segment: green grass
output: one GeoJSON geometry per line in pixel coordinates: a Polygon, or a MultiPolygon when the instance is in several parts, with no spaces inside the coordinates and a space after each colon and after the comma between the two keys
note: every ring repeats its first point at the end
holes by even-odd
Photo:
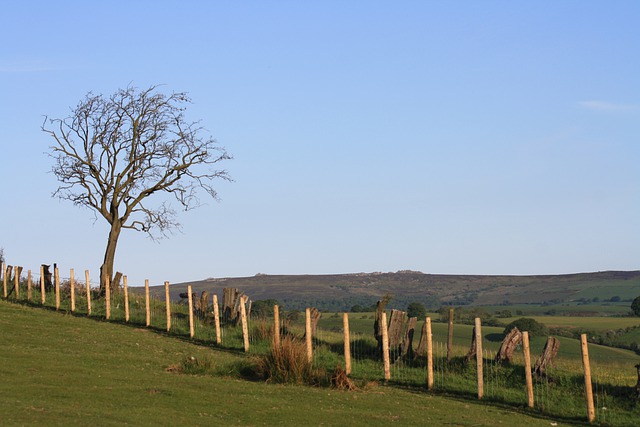
{"type": "Polygon", "coordinates": [[[531,416],[505,407],[433,395],[416,389],[404,390],[389,386],[371,385],[367,390],[351,393],[322,388],[298,386],[281,386],[239,379],[237,372],[251,361],[245,354],[227,350],[213,350],[211,346],[197,345],[186,339],[143,328],[118,324],[0,301],[0,411],[3,425],[207,425],[222,424],[231,426],[311,424],[369,426],[397,422],[401,425],[511,425],[548,426],[552,421],[562,426],[566,423],[531,416]],[[172,366],[181,366],[190,357],[209,361],[211,368],[208,375],[188,375],[169,372],[172,366]]]}

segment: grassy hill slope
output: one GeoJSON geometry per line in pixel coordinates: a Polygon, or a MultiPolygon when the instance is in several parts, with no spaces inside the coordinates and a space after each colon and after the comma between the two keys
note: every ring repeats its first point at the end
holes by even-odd
{"type": "Polygon", "coordinates": [[[0,301],[0,410],[2,425],[205,425],[249,426],[258,425],[327,425],[376,426],[395,421],[403,425],[471,425],[480,426],[513,425],[542,426],[566,424],[471,401],[463,401],[382,386],[355,393],[300,386],[279,386],[224,377],[247,359],[243,354],[213,349],[150,330],[68,315],[0,301]],[[218,369],[218,375],[208,376],[177,374],[169,368],[188,357],[209,361],[218,369]]]}

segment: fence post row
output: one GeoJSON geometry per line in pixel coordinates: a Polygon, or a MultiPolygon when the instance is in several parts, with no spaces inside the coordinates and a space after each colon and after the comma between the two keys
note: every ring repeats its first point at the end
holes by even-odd
{"type": "Polygon", "coordinates": [[[7,265],[3,261],[2,266],[3,286],[3,298],[7,299],[7,277],[6,275],[7,271],[7,265]]]}
{"type": "Polygon", "coordinates": [[[311,321],[310,308],[307,307],[305,310],[305,335],[306,343],[307,357],[310,364],[313,356],[312,341],[312,334],[311,321]]]}
{"type": "Polygon", "coordinates": [[[522,331],[523,348],[523,352],[525,368],[525,378],[527,393],[528,407],[533,409],[534,405],[534,398],[532,378],[531,365],[530,350],[529,335],[528,331],[522,331]]]}
{"type": "Polygon", "coordinates": [[[27,301],[30,302],[32,298],[32,275],[31,270],[28,270],[27,289],[27,301]]]}
{"type": "Polygon", "coordinates": [[[244,349],[245,353],[249,351],[249,342],[248,329],[246,309],[245,304],[248,298],[247,296],[243,295],[240,302],[241,317],[242,329],[244,349]]]}
{"type": "Polygon", "coordinates": [[[381,312],[381,319],[380,321],[381,325],[382,345],[382,349],[384,372],[384,379],[388,381],[391,377],[390,365],[389,342],[388,329],[386,311],[381,312]]]}
{"type": "Polygon", "coordinates": [[[46,299],[45,287],[44,274],[44,266],[41,265],[40,270],[40,279],[41,299],[41,304],[45,305],[46,299]]]}
{"type": "Polygon", "coordinates": [[[427,377],[428,375],[427,386],[428,390],[432,390],[434,385],[433,370],[433,356],[432,337],[431,318],[427,316],[426,321],[426,334],[427,342],[426,340],[427,348],[427,377]]]}

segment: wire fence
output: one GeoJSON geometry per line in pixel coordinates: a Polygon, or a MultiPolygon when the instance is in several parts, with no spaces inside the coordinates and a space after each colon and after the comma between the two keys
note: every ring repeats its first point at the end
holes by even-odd
{"type": "MultiPolygon", "coordinates": [[[[501,328],[482,327],[481,346],[472,343],[473,325],[455,324],[452,330],[444,319],[433,318],[429,357],[419,345],[425,329],[421,322],[416,323],[411,335],[404,325],[403,340],[411,339],[408,345],[390,344],[388,355],[388,378],[385,374],[385,360],[380,339],[374,335],[376,318],[374,313],[347,313],[349,335],[345,335],[344,313],[322,313],[311,336],[312,366],[330,371],[350,364],[349,377],[362,389],[383,384],[472,399],[476,399],[567,420],[589,420],[606,425],[636,425],[639,413],[637,379],[633,356],[622,352],[614,360],[612,350],[592,345],[594,365],[590,373],[594,406],[585,405],[586,393],[584,357],[579,344],[570,339],[563,339],[560,351],[544,375],[533,376],[531,394],[533,406],[529,408],[526,382],[525,355],[520,344],[509,362],[500,362],[497,357],[504,335],[501,328]],[[480,359],[468,356],[473,348],[482,348],[480,359]],[[345,338],[350,352],[345,355],[345,338]],[[429,362],[433,373],[429,379],[429,362]],[[448,344],[452,332],[452,345],[448,344]]],[[[251,313],[249,300],[241,300],[241,304],[249,313],[246,318],[230,318],[224,307],[218,307],[218,329],[214,307],[217,298],[212,295],[196,304],[197,295],[179,301],[149,295],[144,287],[128,287],[105,296],[97,282],[90,282],[88,272],[80,281],[72,275],[61,277],[55,271],[52,286],[45,288],[45,276],[30,271],[8,277],[3,265],[2,280],[4,299],[94,318],[154,329],[174,336],[189,337],[195,342],[214,347],[244,351],[254,355],[266,355],[273,349],[276,328],[272,311],[251,313]]],[[[278,336],[290,335],[300,340],[308,339],[305,314],[295,311],[281,311],[278,336]]],[[[533,337],[531,347],[531,359],[533,364],[543,348],[546,337],[533,337]]]]}

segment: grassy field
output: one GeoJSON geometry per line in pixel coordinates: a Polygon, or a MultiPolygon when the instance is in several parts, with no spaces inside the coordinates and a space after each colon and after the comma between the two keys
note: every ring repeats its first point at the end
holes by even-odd
{"type": "Polygon", "coordinates": [[[274,385],[240,379],[238,374],[252,359],[234,350],[217,349],[154,330],[105,322],[95,319],[0,301],[0,410],[3,425],[203,425],[222,424],[230,426],[275,425],[346,425],[361,426],[384,425],[394,421],[402,425],[462,425],[467,426],[524,425],[530,426],[571,425],[561,421],[533,416],[510,408],[431,394],[414,389],[404,390],[374,382],[367,389],[356,392],[345,392],[316,387],[274,385]],[[212,366],[207,375],[189,375],[176,373],[174,368],[192,357],[212,366]]]}

